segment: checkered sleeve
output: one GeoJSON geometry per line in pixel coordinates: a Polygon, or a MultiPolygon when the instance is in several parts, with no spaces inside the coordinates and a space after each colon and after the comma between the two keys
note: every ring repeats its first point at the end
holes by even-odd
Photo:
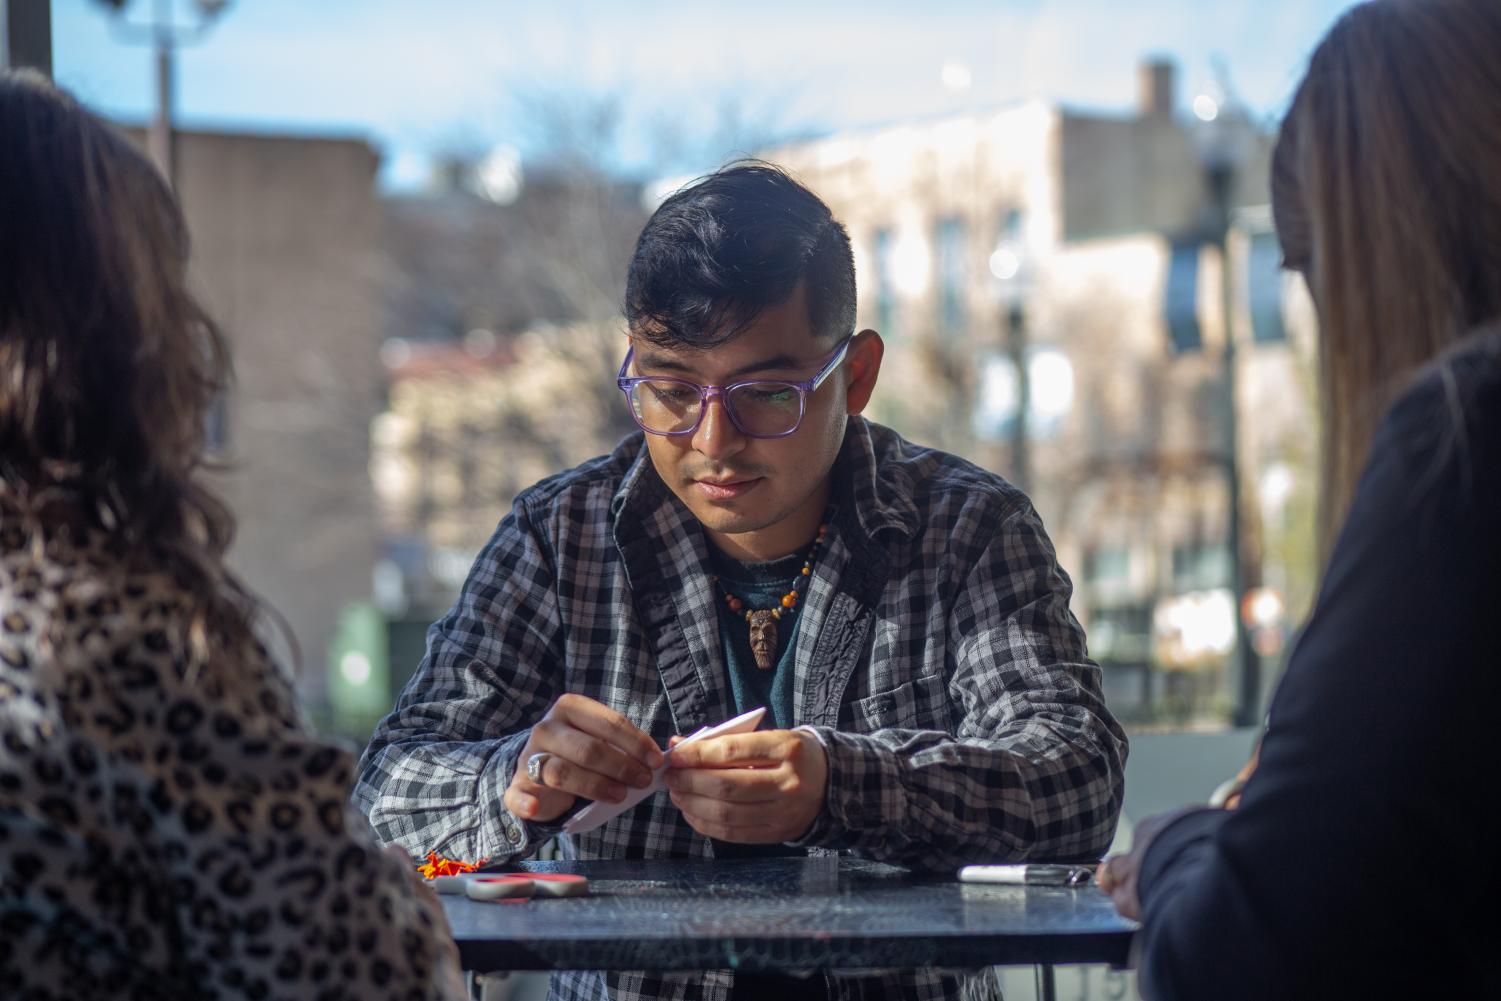
{"type": "Polygon", "coordinates": [[[432,850],[459,859],[504,858],[528,855],[557,828],[523,821],[505,808],[501,800],[535,720],[541,718],[558,695],[556,680],[562,677],[562,630],[554,590],[555,564],[545,540],[533,530],[523,498],[502,521],[477,559],[454,607],[428,630],[426,655],[390,714],[377,727],[361,761],[354,799],[382,840],[401,843],[417,856],[432,850]]]}
{"type": "MultiPolygon", "coordinates": [[[[950,661],[946,695],[958,718],[953,733],[916,729],[880,729],[864,734],[815,727],[829,761],[826,810],[799,844],[848,850],[873,859],[935,870],[994,860],[1097,858],[1111,842],[1122,800],[1126,737],[1102,701],[1100,669],[1087,658],[1082,629],[1067,607],[1072,588],[1034,511],[1024,506],[1008,515],[984,546],[948,614],[950,661]]],[[[931,698],[911,682],[890,693],[895,700],[931,698]]]]}

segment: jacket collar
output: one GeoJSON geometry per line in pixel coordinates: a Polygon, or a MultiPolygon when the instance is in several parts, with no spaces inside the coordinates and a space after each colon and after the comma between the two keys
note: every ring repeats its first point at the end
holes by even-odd
{"type": "MultiPolygon", "coordinates": [[[[849,675],[866,645],[874,606],[888,573],[888,547],[876,539],[883,533],[914,534],[918,524],[906,444],[894,433],[852,418],[832,474],[833,529],[808,590],[803,623],[798,632],[794,697],[804,721],[832,722],[849,675]]],[[[718,615],[708,567],[708,544],[699,522],[659,478],[640,434],[622,443],[617,455],[623,459],[636,451],[612,499],[613,534],[635,606],[678,733],[728,717],[731,697],[722,677],[718,615]]]]}
{"type": "Polygon", "coordinates": [[[858,417],[851,417],[840,456],[834,467],[835,488],[832,494],[845,502],[840,506],[852,511],[864,534],[871,539],[888,530],[906,539],[916,534],[919,526],[919,514],[913,498],[912,484],[899,465],[911,447],[890,429],[858,417]]]}

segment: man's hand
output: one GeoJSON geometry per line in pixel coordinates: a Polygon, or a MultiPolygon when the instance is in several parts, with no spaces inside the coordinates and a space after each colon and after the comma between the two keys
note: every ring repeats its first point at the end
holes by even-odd
{"type": "Polygon", "coordinates": [[[795,840],[805,834],[823,809],[828,775],[827,755],[816,737],[802,730],[772,730],[716,737],[674,747],[668,755],[669,770],[667,780],[671,798],[694,829],[707,836],[734,843],[777,843],[795,840]]]}
{"type": "Polygon", "coordinates": [[[1140,822],[1133,831],[1132,846],[1128,852],[1105,859],[1094,874],[1097,885],[1110,896],[1119,914],[1133,920],[1142,920],[1138,893],[1138,877],[1142,862],[1153,841],[1160,832],[1180,817],[1202,807],[1188,807],[1149,817],[1140,822]]]}
{"type": "Polygon", "coordinates": [[[643,788],[651,783],[653,770],[661,764],[664,757],[651,738],[619,713],[585,696],[565,694],[556,701],[541,721],[534,726],[503,799],[505,806],[520,818],[540,822],[552,821],[572,807],[577,797],[618,803],[626,796],[628,786],[643,788]],[[545,752],[549,755],[541,771],[542,784],[529,780],[526,766],[532,755],[545,752]]]}

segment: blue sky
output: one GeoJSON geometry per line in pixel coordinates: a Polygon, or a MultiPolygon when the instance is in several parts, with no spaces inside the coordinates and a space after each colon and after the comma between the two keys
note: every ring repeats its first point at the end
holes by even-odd
{"type": "MultiPolygon", "coordinates": [[[[1283,110],[1311,48],[1350,0],[859,0],[756,0],[755,4],[638,0],[520,3],[495,0],[234,0],[206,40],[181,52],[178,74],[178,119],[187,126],[363,135],[384,154],[384,182],[398,188],[418,181],[433,150],[508,145],[527,155],[539,146],[536,107],[545,102],[585,107],[609,97],[621,108],[620,131],[612,155],[623,170],[712,166],[662,160],[672,134],[683,157],[722,155],[701,138],[711,133],[780,137],[926,117],[1040,96],[1107,111],[1128,109],[1135,101],[1136,65],[1146,55],[1169,55],[1180,63],[1179,101],[1184,104],[1211,78],[1215,58],[1224,61],[1236,92],[1256,113],[1270,117],[1283,110]],[[727,107],[750,126],[724,130],[727,107]]],[[[85,101],[117,118],[148,117],[153,95],[149,49],[120,42],[98,0],[53,0],[55,75],[85,101]]],[[[125,16],[141,20],[153,0],[130,0],[125,16]]]]}

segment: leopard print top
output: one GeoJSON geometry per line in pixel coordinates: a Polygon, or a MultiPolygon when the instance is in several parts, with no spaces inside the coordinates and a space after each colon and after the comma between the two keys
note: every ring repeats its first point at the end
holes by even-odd
{"type": "Polygon", "coordinates": [[[352,761],[344,751],[319,741],[300,719],[291,687],[260,645],[193,665],[187,652],[185,595],[164,575],[127,571],[110,555],[99,532],[44,525],[0,482],[0,997],[8,1001],[212,998],[425,999],[438,997],[439,934],[396,860],[380,852],[364,820],[347,805],[352,761]]]}

